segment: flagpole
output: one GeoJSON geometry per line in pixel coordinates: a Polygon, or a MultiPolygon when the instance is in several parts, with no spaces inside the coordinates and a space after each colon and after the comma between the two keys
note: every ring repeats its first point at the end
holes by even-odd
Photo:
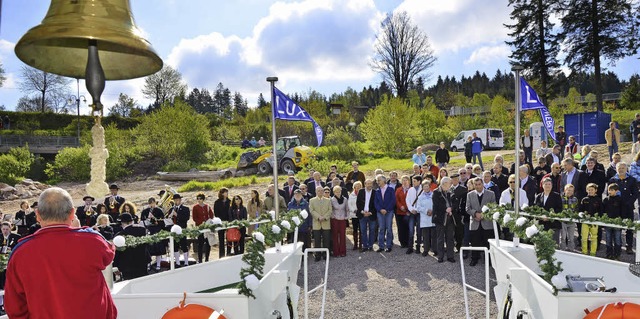
{"type": "MultiPolygon", "coordinates": [[[[524,68],[520,65],[514,64],[511,69],[515,74],[515,159],[514,170],[516,182],[516,188],[514,194],[514,210],[517,216],[520,208],[520,192],[522,185],[520,185],[521,181],[519,171],[520,162],[519,158],[520,144],[520,116],[522,101],[521,102],[520,77],[520,73],[524,68]]],[[[534,203],[528,203],[531,205],[534,203]]]]}
{"type": "Polygon", "coordinates": [[[274,197],[273,199],[275,215],[276,220],[279,216],[279,206],[278,199],[279,201],[278,172],[278,164],[276,148],[276,142],[277,138],[276,136],[275,101],[275,96],[274,92],[275,84],[278,80],[278,77],[267,77],[265,81],[270,82],[271,97],[272,115],[272,148],[273,162],[272,162],[274,186],[274,197]]]}

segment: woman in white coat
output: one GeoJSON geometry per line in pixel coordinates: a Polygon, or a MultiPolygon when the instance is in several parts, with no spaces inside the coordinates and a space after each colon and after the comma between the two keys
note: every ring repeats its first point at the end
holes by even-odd
{"type": "Polygon", "coordinates": [[[430,187],[432,183],[428,180],[422,183],[422,189],[419,193],[416,205],[417,210],[420,214],[420,228],[422,233],[423,249],[424,249],[422,255],[427,256],[430,250],[435,251],[436,237],[435,225],[432,221],[432,211],[433,207],[432,194],[430,187]]]}

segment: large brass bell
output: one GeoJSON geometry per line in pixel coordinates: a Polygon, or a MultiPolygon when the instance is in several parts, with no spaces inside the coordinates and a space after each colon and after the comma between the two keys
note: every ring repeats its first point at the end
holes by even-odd
{"type": "Polygon", "coordinates": [[[87,67],[89,41],[96,45],[105,80],[118,80],[135,78],[150,75],[161,69],[163,63],[153,49],[148,41],[143,38],[140,31],[135,25],[128,0],[52,0],[46,16],[41,24],[29,30],[18,42],[15,47],[16,55],[26,64],[47,72],[75,78],[84,78],[87,67]]]}

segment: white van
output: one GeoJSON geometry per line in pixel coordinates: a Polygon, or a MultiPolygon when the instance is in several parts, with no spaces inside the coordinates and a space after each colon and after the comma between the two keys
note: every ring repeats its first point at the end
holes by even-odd
{"type": "Polygon", "coordinates": [[[467,137],[472,135],[475,132],[482,141],[484,145],[484,150],[493,149],[502,149],[504,145],[503,131],[501,129],[493,128],[487,128],[485,129],[478,129],[474,130],[462,131],[454,138],[450,146],[450,150],[455,152],[464,150],[464,145],[467,141],[467,137]]]}

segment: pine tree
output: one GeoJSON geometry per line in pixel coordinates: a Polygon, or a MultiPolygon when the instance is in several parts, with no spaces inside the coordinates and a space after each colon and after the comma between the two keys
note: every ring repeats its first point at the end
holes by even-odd
{"type": "Polygon", "coordinates": [[[509,4],[513,9],[510,15],[512,20],[517,21],[512,25],[504,25],[512,31],[508,35],[514,40],[505,42],[515,48],[510,57],[516,62],[524,67],[527,73],[540,81],[541,87],[538,93],[544,104],[546,104],[551,90],[550,72],[560,66],[557,57],[559,49],[558,40],[558,36],[553,33],[554,24],[550,22],[549,16],[557,9],[559,0],[509,0],[509,4]]]}
{"type": "Polygon", "coordinates": [[[264,98],[262,93],[260,93],[258,97],[257,106],[259,108],[261,108],[267,106],[267,102],[264,98]]]}
{"type": "Polygon", "coordinates": [[[565,64],[574,71],[594,69],[596,104],[599,111],[603,111],[602,90],[602,68],[601,63],[604,58],[612,64],[618,60],[637,53],[639,13],[637,8],[633,8],[634,0],[567,0],[563,7],[567,9],[561,20],[562,30],[559,35],[564,44],[566,55],[565,64]]]}

